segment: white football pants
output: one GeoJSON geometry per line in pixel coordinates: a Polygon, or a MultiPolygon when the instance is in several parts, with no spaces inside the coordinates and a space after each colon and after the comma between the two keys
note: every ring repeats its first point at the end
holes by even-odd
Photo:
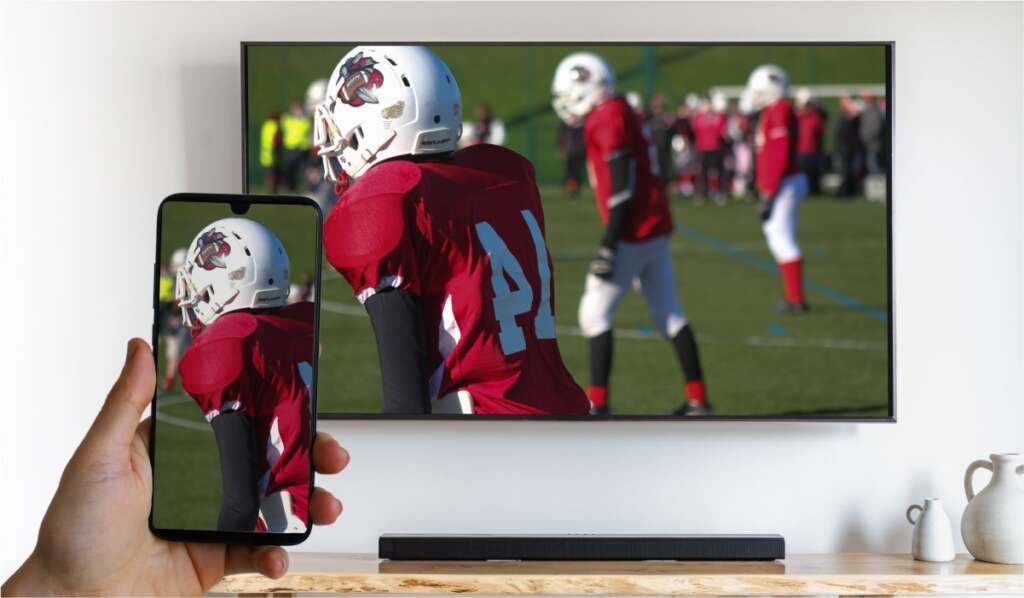
{"type": "Polygon", "coordinates": [[[761,224],[769,249],[777,263],[784,263],[796,260],[801,258],[801,252],[796,239],[796,232],[798,220],[798,209],[803,197],[807,194],[808,186],[806,177],[802,172],[784,178],[781,184],[772,206],[770,217],[761,224]]]}
{"type": "Polygon", "coordinates": [[[669,247],[670,236],[663,236],[637,243],[619,241],[616,247],[612,277],[609,281],[588,273],[578,315],[580,330],[585,337],[592,338],[612,329],[614,313],[620,301],[631,287],[635,287],[643,296],[650,312],[654,329],[672,339],[686,324],[686,317],[677,297],[669,247]]]}

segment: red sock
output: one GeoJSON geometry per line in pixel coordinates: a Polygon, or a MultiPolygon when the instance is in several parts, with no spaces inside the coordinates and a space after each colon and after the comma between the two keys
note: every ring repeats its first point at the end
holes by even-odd
{"type": "Polygon", "coordinates": [[[704,382],[700,380],[697,381],[687,382],[685,388],[687,399],[702,404],[707,404],[706,388],[704,382]]]}
{"type": "Polygon", "coordinates": [[[779,267],[783,281],[785,301],[792,303],[804,303],[803,285],[802,276],[802,259],[799,258],[792,261],[779,263],[779,267]]]}
{"type": "Polygon", "coordinates": [[[587,393],[589,400],[594,407],[603,407],[607,405],[608,390],[606,387],[591,385],[588,388],[587,393]]]}

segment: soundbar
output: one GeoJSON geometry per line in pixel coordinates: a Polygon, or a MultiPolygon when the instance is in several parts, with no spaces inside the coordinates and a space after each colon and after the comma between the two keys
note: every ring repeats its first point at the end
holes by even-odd
{"type": "Polygon", "coordinates": [[[689,561],[765,561],[785,558],[785,543],[782,535],[599,535],[595,534],[545,535],[499,535],[477,534],[454,535],[416,534],[385,534],[379,537],[379,558],[393,560],[503,560],[608,561],[674,560],[689,561]]]}

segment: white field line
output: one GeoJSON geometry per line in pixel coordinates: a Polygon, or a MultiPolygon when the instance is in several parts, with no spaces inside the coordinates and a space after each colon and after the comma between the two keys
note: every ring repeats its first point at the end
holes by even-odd
{"type": "MultiPolygon", "coordinates": [[[[803,339],[787,337],[748,336],[740,339],[727,339],[701,335],[699,341],[713,344],[744,345],[758,347],[807,348],[867,351],[880,351],[885,349],[884,343],[844,339],[816,338],[803,339]]],[[[346,316],[367,317],[365,310],[361,306],[326,300],[321,300],[321,310],[328,312],[346,316]]],[[[619,328],[615,330],[614,337],[644,340],[660,340],[661,336],[651,331],[619,328]]],[[[556,327],[557,333],[579,337],[583,336],[578,327],[560,325],[556,327]]]]}
{"type": "Polygon", "coordinates": [[[212,433],[212,427],[208,424],[202,424],[192,420],[167,414],[160,411],[161,407],[177,404],[191,400],[191,399],[176,394],[174,395],[160,395],[157,400],[156,416],[158,421],[184,428],[201,432],[212,433]]]}

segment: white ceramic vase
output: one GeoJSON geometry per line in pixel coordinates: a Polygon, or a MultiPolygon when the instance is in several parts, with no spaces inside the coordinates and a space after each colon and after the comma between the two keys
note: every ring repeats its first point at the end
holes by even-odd
{"type": "Polygon", "coordinates": [[[980,460],[971,463],[965,472],[965,489],[968,501],[962,520],[961,530],[964,542],[969,552],[978,560],[1008,564],[1024,564],[1024,454],[990,454],[990,461],[980,460]],[[975,495],[972,479],[974,473],[979,467],[993,471],[991,480],[985,488],[975,495]]]}
{"type": "Polygon", "coordinates": [[[912,541],[912,555],[915,560],[937,562],[946,562],[954,560],[956,555],[954,545],[952,527],[949,519],[942,506],[940,499],[936,498],[929,498],[924,500],[924,507],[915,504],[909,507],[906,514],[908,520],[914,527],[912,541]],[[913,516],[915,511],[919,512],[917,519],[913,516]]]}

